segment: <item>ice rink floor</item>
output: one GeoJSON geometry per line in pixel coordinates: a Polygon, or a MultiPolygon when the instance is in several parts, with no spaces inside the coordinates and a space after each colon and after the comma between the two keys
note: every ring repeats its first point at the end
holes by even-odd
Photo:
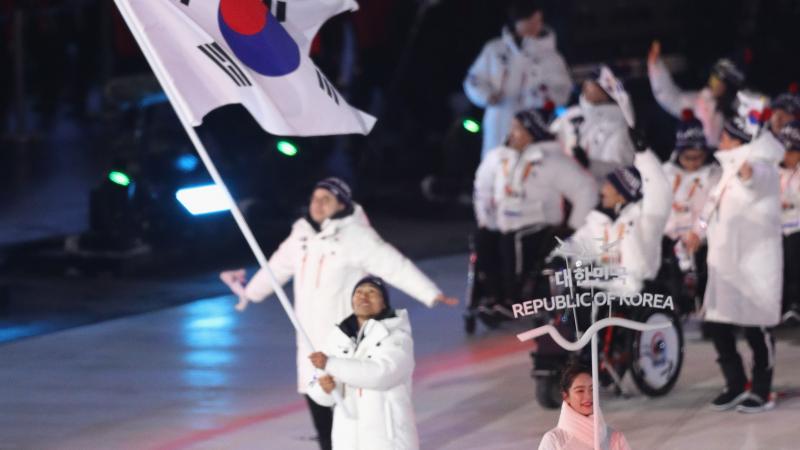
{"type": "MultiPolygon", "coordinates": [[[[59,332],[0,346],[0,449],[104,449],[283,449],[314,450],[313,429],[302,398],[295,392],[294,335],[277,301],[253,305],[241,314],[233,310],[234,299],[228,296],[201,300],[178,307],[59,332]]],[[[414,397],[422,449],[535,449],[542,434],[556,424],[558,411],[544,410],[535,402],[527,345],[516,342],[511,331],[487,333],[482,329],[475,338],[467,338],[462,331],[461,309],[428,309],[393,290],[393,306],[409,308],[414,332],[417,362],[414,397]]],[[[683,371],[675,388],[668,396],[654,400],[637,393],[630,399],[604,394],[602,403],[607,423],[623,432],[634,449],[798,449],[800,440],[800,329],[783,330],[778,341],[775,389],[781,394],[775,410],[755,415],[710,411],[707,403],[719,392],[722,382],[711,345],[689,330],[683,371]]],[[[448,294],[463,297],[467,256],[461,255],[421,261],[420,265],[448,294]]],[[[631,391],[637,392],[631,381],[626,379],[631,391]]]]}

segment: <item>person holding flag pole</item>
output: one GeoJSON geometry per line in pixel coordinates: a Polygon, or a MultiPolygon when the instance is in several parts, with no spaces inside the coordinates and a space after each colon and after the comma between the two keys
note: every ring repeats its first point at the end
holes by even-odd
{"type": "MultiPolygon", "coordinates": [[[[355,0],[328,1],[310,0],[295,2],[277,9],[275,16],[260,0],[219,0],[215,1],[169,0],[115,0],[118,9],[135,38],[208,172],[230,207],[233,216],[261,268],[261,278],[271,285],[297,333],[298,342],[310,350],[316,349],[271,268],[263,252],[195,130],[207,113],[223,105],[238,103],[245,107],[265,130],[273,134],[305,136],[356,133],[367,134],[375,122],[374,118],[350,107],[308,56],[311,41],[322,24],[333,15],[358,8],[355,0]]],[[[403,272],[426,284],[416,292],[425,291],[424,300],[431,305],[438,300],[452,305],[458,301],[444,296],[409,261],[377,237],[372,229],[362,228],[363,233],[371,238],[372,248],[395,257],[382,267],[392,275],[403,272]]],[[[324,440],[330,439],[323,433],[319,436],[324,440]]],[[[341,399],[334,395],[336,402],[341,405],[341,399]]],[[[331,319],[331,324],[344,317],[331,319]]]]}
{"type": "Polygon", "coordinates": [[[331,328],[353,313],[349,295],[360,278],[369,272],[377,275],[429,306],[439,303],[451,306],[458,304],[458,300],[444,296],[435,285],[409,260],[380,238],[369,225],[362,208],[352,200],[349,187],[338,178],[327,178],[317,183],[311,195],[308,214],[296,221],[289,236],[282,242],[270,259],[268,268],[262,267],[248,283],[244,269],[222,272],[221,277],[241,299],[236,308],[241,310],[250,302],[260,302],[275,291],[280,296],[279,287],[293,277],[294,295],[294,307],[300,322],[309,334],[311,343],[302,340],[298,332],[297,352],[298,392],[305,395],[321,440],[330,434],[333,414],[329,408],[321,406],[308,396],[310,384],[319,377],[307,356],[327,344],[331,328]],[[276,275],[278,286],[271,281],[272,274],[276,275]]]}

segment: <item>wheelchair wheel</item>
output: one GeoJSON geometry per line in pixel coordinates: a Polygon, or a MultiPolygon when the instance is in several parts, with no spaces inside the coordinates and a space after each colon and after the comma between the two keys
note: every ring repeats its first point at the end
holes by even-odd
{"type": "MultiPolygon", "coordinates": [[[[630,350],[631,330],[618,327],[604,329],[600,331],[600,347],[598,351],[604,354],[602,357],[601,371],[598,375],[601,386],[606,387],[615,383],[615,381],[609,370],[613,370],[619,379],[623,379],[627,371],[630,366],[631,356],[630,350]],[[608,352],[604,353],[604,349],[608,341],[608,352]]],[[[586,358],[590,365],[591,358],[590,346],[586,346],[586,358]]],[[[620,392],[620,386],[615,386],[615,391],[620,392]]]]}
{"type": "Polygon", "coordinates": [[[640,332],[634,332],[631,344],[631,374],[635,383],[642,393],[652,397],[663,396],[673,388],[679,376],[682,367],[684,352],[684,339],[681,325],[677,317],[670,312],[659,310],[649,310],[638,320],[649,324],[665,322],[670,322],[670,327],[656,330],[640,332]]]}

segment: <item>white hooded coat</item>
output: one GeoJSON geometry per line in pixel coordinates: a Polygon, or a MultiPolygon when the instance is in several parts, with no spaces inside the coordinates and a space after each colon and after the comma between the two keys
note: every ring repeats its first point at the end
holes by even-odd
{"type": "Polygon", "coordinates": [[[668,69],[662,60],[658,59],[655,63],[648,65],[648,72],[653,95],[661,107],[674,117],[679,117],[684,109],[691,109],[696,117],[702,123],[708,145],[714,148],[718,146],[724,123],[724,116],[722,112],[717,110],[717,102],[708,86],[699,91],[683,91],[675,84],[668,69]]]}
{"type": "Polygon", "coordinates": [[[503,28],[501,37],[490,40],[483,48],[469,70],[463,85],[466,94],[473,104],[485,109],[483,120],[483,139],[482,156],[486,155],[489,151],[504,143],[510,130],[512,119],[517,112],[534,108],[541,108],[548,99],[558,105],[563,104],[568,100],[572,86],[572,81],[564,59],[557,50],[555,33],[548,29],[539,37],[525,37],[519,47],[516,43],[512,33],[508,28],[503,28]],[[489,99],[494,93],[501,96],[499,103],[489,105],[489,99]]]}
{"type": "Polygon", "coordinates": [[[744,326],[775,326],[780,321],[783,268],[780,191],[777,163],[782,159],[782,148],[770,133],[765,133],[755,141],[732,150],[718,151],[714,156],[720,161],[723,172],[721,180],[712,190],[703,212],[708,248],[708,281],[704,298],[705,320],[744,326]],[[737,174],[744,160],[750,164],[754,172],[750,180],[742,180],[737,174]]]}
{"type": "MultiPolygon", "coordinates": [[[[334,407],[332,442],[334,450],[417,450],[419,446],[411,395],[412,375],[414,368],[413,342],[408,314],[405,310],[397,310],[394,317],[366,322],[355,339],[347,335],[340,327],[336,327],[329,335],[324,353],[329,357],[325,371],[335,379],[336,387],[342,395],[347,413],[339,406],[334,407]]],[[[308,392],[317,403],[327,406],[334,406],[333,395],[326,394],[316,382],[308,392]]]]}
{"type": "Polygon", "coordinates": [[[573,253],[587,252],[587,257],[579,259],[605,265],[615,265],[624,269],[625,277],[599,286],[609,291],[622,295],[632,295],[641,291],[644,280],[656,277],[661,261],[662,237],[672,201],[672,196],[669,184],[661,168],[661,164],[656,155],[650,150],[636,154],[635,167],[639,170],[642,178],[642,200],[624,205],[615,220],[599,210],[590,211],[585,224],[572,235],[566,243],[566,251],[573,253]],[[604,252],[603,246],[618,242],[604,252]]]}
{"type": "Polygon", "coordinates": [[[635,151],[629,136],[628,125],[621,108],[615,103],[610,103],[595,105],[590,103],[581,95],[579,104],[569,108],[566,112],[555,120],[551,126],[551,131],[556,135],[563,146],[564,152],[572,156],[572,149],[576,144],[581,146],[585,151],[590,162],[589,169],[599,184],[603,182],[606,175],[617,168],[633,164],[635,151]],[[573,122],[577,119],[582,121],[576,128],[573,122]]]}
{"type": "MultiPolygon", "coordinates": [[[[279,283],[284,284],[292,278],[294,289],[294,308],[299,322],[308,335],[314,348],[308,348],[304,340],[297,336],[297,349],[298,392],[306,393],[309,380],[314,377],[314,368],[307,357],[316,349],[322,348],[331,328],[352,313],[351,295],[356,283],[368,273],[378,276],[429,306],[433,306],[436,297],[440,292],[436,285],[417,268],[412,262],[387,243],[370,227],[360,206],[356,205],[354,213],[343,218],[326,220],[321,226],[321,231],[316,232],[306,219],[300,219],[293,225],[291,233],[281,244],[269,260],[270,267],[279,283]]],[[[262,301],[274,291],[265,272],[260,269],[248,284],[245,291],[248,298],[256,302],[262,301]]]]}
{"type": "MultiPolygon", "coordinates": [[[[538,450],[594,450],[594,416],[584,416],[572,409],[565,401],[562,406],[557,427],[547,432],[543,437],[539,445],[538,450]]],[[[630,446],[622,433],[611,429],[601,420],[602,425],[605,429],[600,447],[603,450],[630,450],[630,446]]]]}
{"type": "Polygon", "coordinates": [[[481,163],[476,173],[474,203],[478,226],[507,233],[535,224],[557,225],[563,220],[562,195],[574,205],[568,224],[576,230],[583,224],[586,216],[597,202],[598,192],[594,179],[575,162],[560,152],[559,144],[554,140],[530,145],[521,152],[504,146],[492,150],[481,163]]]}

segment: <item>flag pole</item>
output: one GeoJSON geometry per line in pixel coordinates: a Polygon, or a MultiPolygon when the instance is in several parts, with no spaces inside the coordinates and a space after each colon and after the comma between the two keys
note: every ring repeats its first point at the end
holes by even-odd
{"type": "MultiPolygon", "coordinates": [[[[239,208],[233,199],[225,183],[194,128],[189,122],[187,118],[186,108],[172,80],[153,51],[148,40],[141,33],[142,28],[136,17],[127,8],[124,0],[115,0],[117,7],[135,38],[158,80],[204,165],[214,182],[222,192],[230,207],[231,214],[260,266],[266,274],[285,312],[296,331],[308,348],[316,350],[304,329],[298,321],[288,297],[269,266],[268,261],[239,208]]],[[[332,394],[337,403],[344,408],[341,397],[338,391],[334,390],[332,394]]]]}
{"type": "Polygon", "coordinates": [[[593,333],[591,340],[591,353],[592,375],[593,418],[593,444],[595,450],[600,450],[601,434],[600,426],[602,425],[600,417],[601,411],[599,403],[599,373],[598,350],[597,333],[593,333]]]}

